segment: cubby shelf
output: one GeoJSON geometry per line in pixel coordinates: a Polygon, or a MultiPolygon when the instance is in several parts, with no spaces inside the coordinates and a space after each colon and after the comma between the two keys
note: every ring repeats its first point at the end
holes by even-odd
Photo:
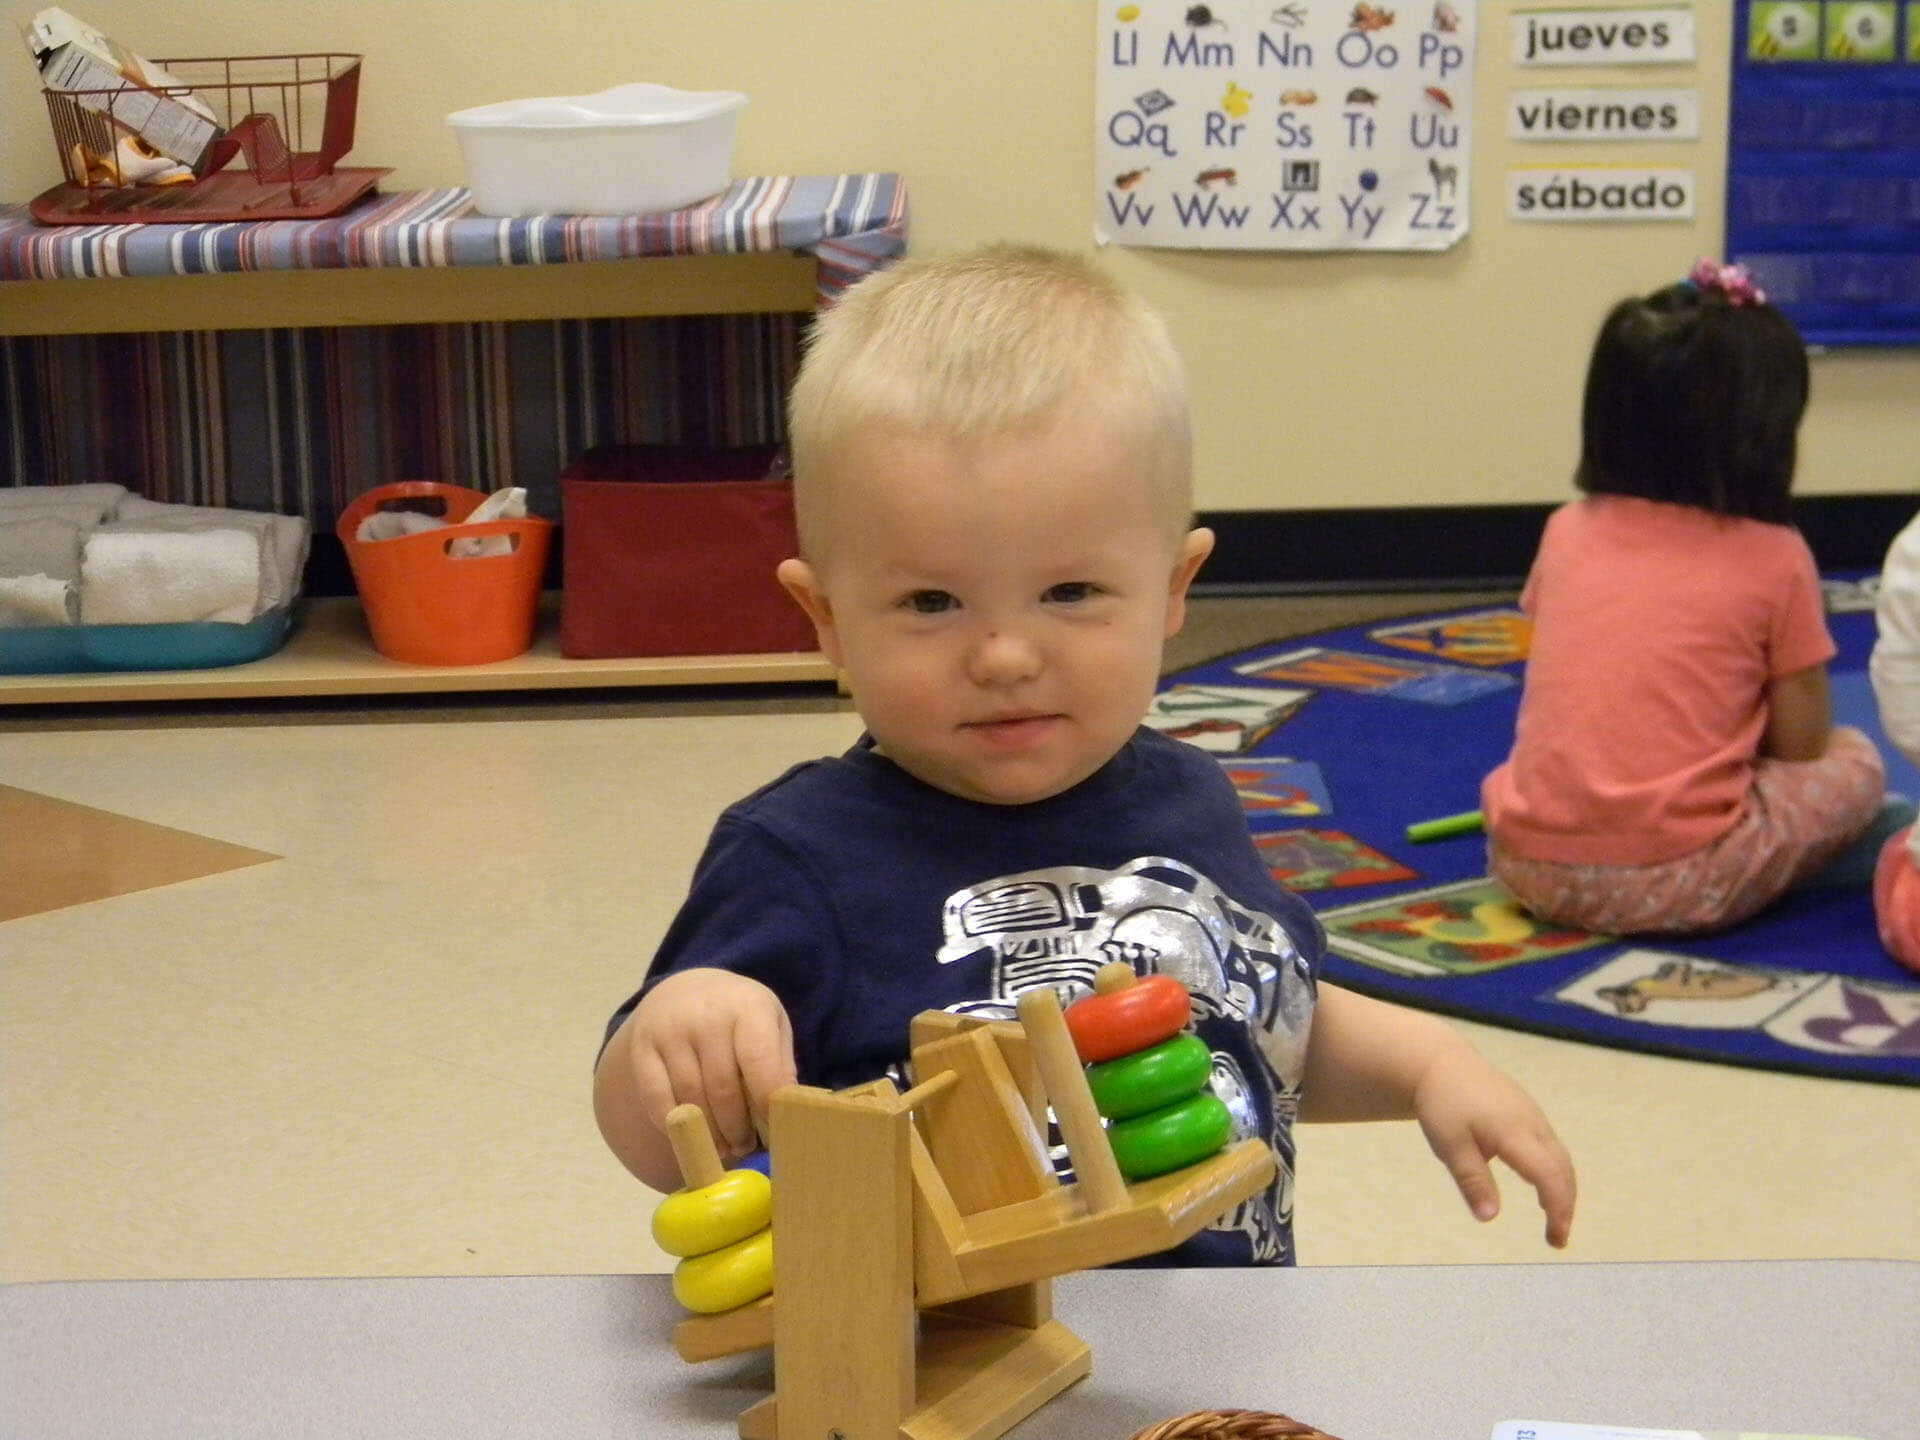
{"type": "Polygon", "coordinates": [[[357,600],[324,596],[303,601],[298,625],[285,646],[273,655],[241,666],[179,671],[125,671],[40,675],[0,675],[0,707],[15,705],[565,690],[834,681],[836,672],[823,655],[812,652],[577,660],[560,655],[557,628],[558,595],[548,593],[533,647],[519,657],[480,666],[416,666],[388,660],[375,651],[357,600]]]}

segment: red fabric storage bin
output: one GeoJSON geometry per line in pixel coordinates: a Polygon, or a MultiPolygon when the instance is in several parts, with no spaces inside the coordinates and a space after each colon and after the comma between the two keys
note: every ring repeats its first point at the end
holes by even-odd
{"type": "Polygon", "coordinates": [[[561,651],[569,658],[593,658],[810,651],[817,643],[811,624],[773,575],[779,562],[797,553],[791,481],[771,476],[778,451],[772,447],[711,448],[687,446],[600,446],[583,453],[560,474],[563,553],[561,651]]]}

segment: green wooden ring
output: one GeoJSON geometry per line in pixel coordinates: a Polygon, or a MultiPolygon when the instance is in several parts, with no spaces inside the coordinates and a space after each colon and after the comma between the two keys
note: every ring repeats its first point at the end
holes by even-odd
{"type": "Polygon", "coordinates": [[[1140,977],[1135,983],[1109,993],[1084,996],[1065,1009],[1065,1020],[1080,1060],[1088,1064],[1110,1060],[1151,1046],[1178,1034],[1190,1019],[1190,1004],[1187,989],[1172,976],[1156,973],[1140,977]]]}
{"type": "Polygon", "coordinates": [[[1232,1118],[1224,1103],[1209,1090],[1154,1113],[1114,1123],[1106,1130],[1119,1169],[1128,1180],[1141,1180],[1176,1170],[1205,1158],[1224,1146],[1232,1134],[1232,1118]]]}
{"type": "Polygon", "coordinates": [[[1111,1120],[1125,1120],[1169,1106],[1206,1087],[1213,1061],[1207,1045],[1195,1035],[1184,1033],[1147,1049],[1089,1067],[1086,1075],[1098,1111],[1111,1120]]]}

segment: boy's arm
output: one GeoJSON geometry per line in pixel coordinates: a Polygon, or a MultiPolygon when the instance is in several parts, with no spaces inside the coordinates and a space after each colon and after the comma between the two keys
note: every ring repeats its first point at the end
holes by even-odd
{"type": "Polygon", "coordinates": [[[1762,755],[1784,761],[1811,761],[1824,755],[1831,732],[1831,708],[1826,665],[1817,664],[1775,679],[1768,690],[1767,722],[1760,749],[1762,755]]]}
{"type": "Polygon", "coordinates": [[[772,1092],[795,1079],[794,1043],[786,1011],[772,991],[753,979],[716,969],[689,969],[668,976],[650,989],[608,1042],[595,1068],[594,1111],[603,1137],[618,1158],[642,1182],[665,1193],[683,1184],[665,1129],[666,1115],[676,1104],[695,1103],[704,1110],[723,1158],[753,1151],[765,1130],[772,1092]]]}
{"type": "Polygon", "coordinates": [[[1497,1156],[1534,1186],[1547,1217],[1546,1239],[1557,1248],[1567,1244],[1575,1201],[1575,1181],[1571,1159],[1538,1106],[1514,1081],[1478,1054],[1459,1032],[1437,1018],[1321,983],[1309,1042],[1301,1119],[1308,1122],[1418,1119],[1431,1148],[1450,1172],[1475,1217],[1488,1221],[1498,1213],[1499,1197],[1489,1162],[1497,1156]]]}

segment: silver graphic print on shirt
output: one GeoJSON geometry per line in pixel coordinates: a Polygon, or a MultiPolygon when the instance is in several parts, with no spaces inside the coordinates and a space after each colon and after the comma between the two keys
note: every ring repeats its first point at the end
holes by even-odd
{"type": "Polygon", "coordinates": [[[1281,1172],[1276,1186],[1239,1207],[1214,1227],[1246,1234],[1256,1261],[1280,1260],[1292,1205],[1293,1147],[1291,1129],[1298,1105],[1313,1003],[1313,983],[1307,963],[1285,929],[1272,917],[1240,905],[1193,868],[1163,857],[1144,857],[1115,870],[1062,866],[989,880],[954,893],[944,904],[940,964],[985,957],[990,961],[991,994],[951,1008],[981,1018],[1014,1019],[1019,994],[1043,986],[1053,988],[1064,1006],[1091,992],[1094,973],[1108,961],[1124,961],[1138,973],[1168,973],[1189,990],[1195,1029],[1213,1053],[1212,1087],[1234,1118],[1234,1139],[1260,1137],[1273,1147],[1281,1172]]]}

